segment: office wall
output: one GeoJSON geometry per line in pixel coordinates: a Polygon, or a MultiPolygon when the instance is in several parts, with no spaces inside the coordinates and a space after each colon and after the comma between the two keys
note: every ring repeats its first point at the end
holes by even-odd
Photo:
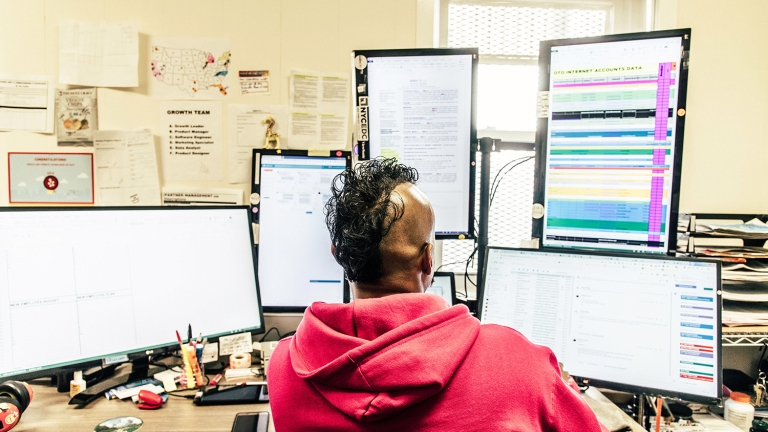
{"type": "Polygon", "coordinates": [[[768,213],[768,207],[768,95],[768,11],[768,2],[761,0],[722,1],[718,0],[670,0],[657,2],[657,22],[664,28],[691,28],[692,32],[688,102],[685,135],[685,144],[680,207],[682,211],[696,212],[749,213],[768,213]]]}
{"type": "MultiPolygon", "coordinates": [[[[350,50],[361,49],[417,47],[417,18],[428,27],[418,41],[431,41],[431,20],[423,15],[430,13],[430,2],[422,0],[77,0],[0,0],[0,73],[51,75],[58,79],[58,23],[62,18],[90,22],[135,22],[140,34],[140,86],[132,89],[99,89],[99,127],[104,130],[149,128],[154,131],[158,147],[159,107],[161,102],[148,96],[148,45],[150,36],[230,38],[233,57],[231,69],[269,69],[272,77],[270,96],[234,96],[225,102],[224,119],[228,103],[287,104],[289,99],[288,74],[294,69],[350,73],[350,50]]],[[[12,132],[0,132],[0,205],[8,205],[7,151],[55,152],[73,150],[57,147],[54,135],[12,132]]],[[[161,186],[234,187],[250,192],[247,185],[229,185],[225,156],[225,176],[221,182],[197,182],[175,183],[161,182],[161,186]]],[[[226,143],[227,127],[223,128],[225,145],[224,154],[228,154],[226,143]]],[[[76,152],[89,152],[84,148],[75,148],[76,152]]]]}

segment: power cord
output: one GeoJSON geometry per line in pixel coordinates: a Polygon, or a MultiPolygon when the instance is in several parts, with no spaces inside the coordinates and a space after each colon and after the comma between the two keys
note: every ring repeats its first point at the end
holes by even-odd
{"type": "Polygon", "coordinates": [[[265,341],[266,337],[274,330],[277,334],[278,336],[278,340],[282,339],[283,338],[280,333],[277,327],[270,327],[272,328],[268,329],[258,342],[260,343],[265,341]]]}
{"type": "MultiPolygon", "coordinates": [[[[504,172],[495,184],[495,188],[492,184],[491,190],[492,188],[489,204],[489,211],[492,206],[496,193],[504,177],[515,168],[520,165],[530,160],[534,159],[534,156],[529,156],[512,166],[506,171],[504,172]]],[[[496,177],[498,177],[502,170],[500,170],[496,177]]],[[[505,167],[509,165],[508,163],[505,167]]]]}

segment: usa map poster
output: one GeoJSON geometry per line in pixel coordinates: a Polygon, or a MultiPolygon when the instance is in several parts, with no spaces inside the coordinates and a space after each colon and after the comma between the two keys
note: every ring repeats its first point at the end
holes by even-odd
{"type": "Polygon", "coordinates": [[[155,37],[150,40],[149,85],[150,94],[155,98],[170,100],[215,100],[224,99],[237,91],[237,73],[230,74],[232,56],[229,39],[193,38],[165,38],[155,37]]]}

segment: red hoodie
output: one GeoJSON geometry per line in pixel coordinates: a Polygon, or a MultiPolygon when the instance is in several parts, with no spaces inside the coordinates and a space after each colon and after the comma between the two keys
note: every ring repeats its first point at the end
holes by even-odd
{"type": "Polygon", "coordinates": [[[547,348],[535,345],[515,330],[495,325],[481,325],[463,305],[449,307],[441,297],[430,294],[402,294],[373,299],[357,300],[349,304],[315,303],[308,308],[294,336],[280,342],[271,357],[268,372],[270,403],[276,431],[538,431],[601,431],[599,423],[586,403],[562,380],[554,354],[547,348]]]}

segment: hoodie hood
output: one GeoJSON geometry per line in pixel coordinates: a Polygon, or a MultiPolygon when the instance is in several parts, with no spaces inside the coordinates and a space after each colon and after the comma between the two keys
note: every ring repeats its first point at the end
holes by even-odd
{"type": "Polygon", "coordinates": [[[333,304],[315,303],[308,308],[298,329],[290,344],[290,356],[293,368],[298,376],[308,381],[332,404],[346,414],[362,422],[370,422],[382,419],[435,395],[443,389],[470,350],[479,333],[480,325],[464,305],[449,307],[441,297],[433,294],[400,294],[373,299],[361,299],[348,304],[333,304]]]}

